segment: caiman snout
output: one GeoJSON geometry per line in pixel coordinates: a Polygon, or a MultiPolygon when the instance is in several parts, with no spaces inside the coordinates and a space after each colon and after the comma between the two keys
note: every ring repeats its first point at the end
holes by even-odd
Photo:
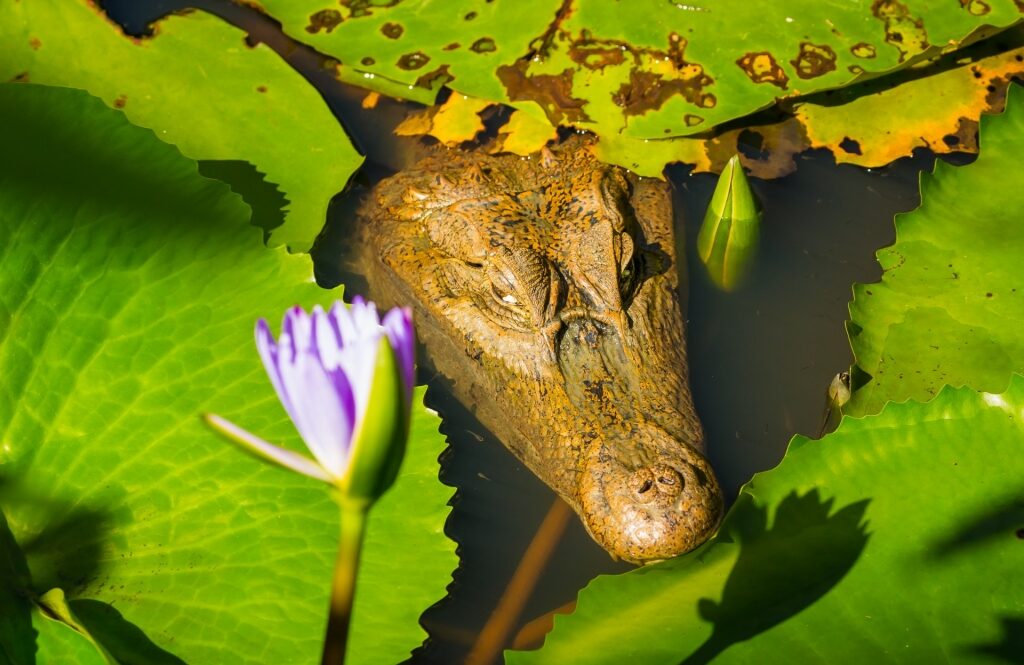
{"type": "Polygon", "coordinates": [[[566,394],[575,410],[575,420],[597,435],[589,444],[580,473],[578,494],[583,522],[597,542],[618,558],[637,563],[670,558],[687,552],[706,540],[718,525],[722,510],[721,493],[709,462],[699,450],[700,440],[687,440],[671,435],[665,426],[684,432],[683,415],[659,386],[659,380],[671,375],[670,358],[643,357],[619,327],[592,316],[574,316],[565,327],[558,349],[558,359],[565,381],[566,394]]]}
{"type": "Polygon", "coordinates": [[[656,428],[644,432],[636,432],[630,442],[596,441],[580,480],[581,513],[588,530],[601,545],[619,558],[633,562],[646,562],[669,558],[690,550],[706,540],[718,525],[722,512],[721,492],[707,459],[688,445],[674,440],[667,433],[656,428]],[[635,461],[623,459],[626,449],[635,461]]]}

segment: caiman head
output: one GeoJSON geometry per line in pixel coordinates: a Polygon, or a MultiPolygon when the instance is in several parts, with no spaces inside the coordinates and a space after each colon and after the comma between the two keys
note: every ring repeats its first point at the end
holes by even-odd
{"type": "Polygon", "coordinates": [[[708,538],[719,522],[723,506],[719,485],[704,453],[704,438],[688,389],[684,329],[678,297],[670,196],[666,185],[596,161],[582,140],[575,137],[530,159],[443,150],[378,185],[362,210],[359,269],[367,276],[373,297],[385,303],[413,304],[418,331],[436,368],[453,381],[454,392],[529,468],[573,506],[596,541],[615,556],[635,563],[663,559],[691,550],[708,538]]]}

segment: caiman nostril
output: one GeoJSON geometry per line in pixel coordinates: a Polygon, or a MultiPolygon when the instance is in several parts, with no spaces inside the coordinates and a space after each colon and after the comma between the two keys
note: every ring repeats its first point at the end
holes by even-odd
{"type": "Polygon", "coordinates": [[[685,482],[682,475],[674,468],[668,465],[663,464],[659,464],[652,467],[651,472],[656,479],[659,493],[668,497],[674,497],[678,495],[682,492],[685,482]]]}
{"type": "Polygon", "coordinates": [[[628,482],[628,487],[635,495],[635,500],[644,503],[652,499],[658,493],[651,491],[654,486],[654,479],[649,470],[644,467],[633,472],[630,476],[628,482]]]}
{"type": "Polygon", "coordinates": [[[632,472],[627,485],[634,495],[634,501],[641,503],[662,502],[670,500],[679,495],[683,489],[684,481],[678,471],[666,464],[656,464],[649,467],[643,467],[632,472]]]}

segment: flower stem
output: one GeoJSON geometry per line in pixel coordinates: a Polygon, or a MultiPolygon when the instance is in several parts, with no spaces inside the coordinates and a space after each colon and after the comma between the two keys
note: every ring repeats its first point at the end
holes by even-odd
{"type": "Polygon", "coordinates": [[[344,665],[360,552],[365,529],[368,505],[363,502],[357,504],[341,501],[339,549],[334,573],[327,630],[322,658],[321,665],[344,665]]]}

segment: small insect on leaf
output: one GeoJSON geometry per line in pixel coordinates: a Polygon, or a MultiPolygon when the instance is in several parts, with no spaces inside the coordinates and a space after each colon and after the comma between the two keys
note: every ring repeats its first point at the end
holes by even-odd
{"type": "Polygon", "coordinates": [[[757,250],[760,228],[760,213],[753,193],[737,157],[733,156],[723,170],[707,210],[697,241],[698,253],[715,285],[726,291],[732,291],[740,285],[753,262],[757,250]]]}

